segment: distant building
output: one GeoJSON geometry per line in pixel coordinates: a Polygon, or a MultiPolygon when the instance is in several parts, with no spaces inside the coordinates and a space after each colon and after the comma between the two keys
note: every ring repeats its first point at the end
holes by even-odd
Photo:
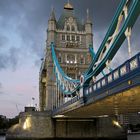
{"type": "Polygon", "coordinates": [[[86,20],[84,23],[75,15],[73,6],[68,2],[68,3],[64,5],[64,10],[62,14],[58,20],[55,18],[55,13],[54,9],[52,9],[49,20],[48,21],[47,38],[46,43],[46,53],[42,63],[40,74],[39,88],[40,96],[39,94],[40,109],[41,111],[46,110],[51,110],[57,106],[58,106],[64,102],[64,100],[63,96],[57,87],[57,85],[55,77],[53,73],[53,65],[50,46],[51,42],[54,42],[55,46],[55,50],[59,63],[66,74],[72,78],[79,79],[80,75],[87,69],[90,63],[91,59],[91,57],[89,53],[89,45],[93,43],[92,22],[89,15],[89,11],[87,9],[87,15],[86,20]],[[59,100],[55,99],[56,96],[59,97],[59,100]]]}
{"type": "Polygon", "coordinates": [[[0,115],[1,120],[2,119],[6,119],[6,116],[2,115],[0,115]]]}
{"type": "Polygon", "coordinates": [[[125,127],[129,127],[130,125],[137,126],[135,125],[140,125],[140,114],[138,113],[130,113],[128,114],[119,115],[118,117],[118,120],[121,125],[125,127]]]}

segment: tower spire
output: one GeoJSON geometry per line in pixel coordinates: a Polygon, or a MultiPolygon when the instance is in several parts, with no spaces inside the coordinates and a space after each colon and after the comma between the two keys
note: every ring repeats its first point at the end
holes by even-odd
{"type": "Polygon", "coordinates": [[[91,23],[91,20],[89,14],[89,9],[87,9],[87,21],[85,22],[90,23],[91,23]]]}
{"type": "Polygon", "coordinates": [[[89,19],[89,9],[87,9],[87,22],[89,19]]]}
{"type": "Polygon", "coordinates": [[[55,15],[54,7],[52,6],[51,10],[50,19],[51,20],[56,20],[55,15]]]}

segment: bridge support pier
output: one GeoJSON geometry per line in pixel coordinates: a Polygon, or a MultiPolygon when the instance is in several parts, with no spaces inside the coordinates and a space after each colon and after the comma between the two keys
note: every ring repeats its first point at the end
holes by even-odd
{"type": "Polygon", "coordinates": [[[21,139],[45,139],[50,138],[48,139],[59,138],[108,138],[114,138],[118,139],[125,138],[126,136],[123,129],[113,126],[112,122],[112,118],[51,118],[48,114],[47,112],[27,112],[20,114],[19,124],[17,124],[11,128],[9,130],[7,134],[7,139],[13,139],[15,140],[16,138],[21,139]]]}
{"type": "Polygon", "coordinates": [[[66,118],[60,119],[61,118],[53,120],[55,123],[55,133],[54,133],[56,138],[100,138],[119,139],[126,138],[125,132],[124,132],[123,128],[116,127],[112,122],[113,119],[111,118],[66,118]]]}

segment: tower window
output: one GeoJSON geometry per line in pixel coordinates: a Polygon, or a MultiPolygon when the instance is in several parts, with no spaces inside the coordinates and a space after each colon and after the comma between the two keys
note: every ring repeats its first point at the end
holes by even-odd
{"type": "Polygon", "coordinates": [[[70,27],[71,26],[67,25],[67,31],[70,31],[70,27]]]}
{"type": "Polygon", "coordinates": [[[79,41],[80,41],[80,37],[78,36],[76,36],[76,40],[79,41]]]}
{"type": "Polygon", "coordinates": [[[59,63],[63,62],[62,61],[62,57],[60,53],[59,52],[58,59],[59,63]]]}
{"type": "Polygon", "coordinates": [[[82,64],[84,63],[84,59],[82,57],[80,60],[81,65],[82,64]]]}
{"type": "Polygon", "coordinates": [[[64,42],[65,38],[65,35],[62,35],[62,39],[64,42]]]}
{"type": "Polygon", "coordinates": [[[70,41],[70,37],[71,36],[67,35],[67,41],[70,41]]]}
{"type": "Polygon", "coordinates": [[[84,59],[83,55],[81,55],[80,60],[80,64],[84,64],[84,59]]]}
{"type": "Polygon", "coordinates": [[[75,27],[73,25],[72,27],[72,31],[75,31],[75,27]]]}
{"type": "Polygon", "coordinates": [[[66,63],[71,63],[71,64],[75,63],[75,56],[71,54],[69,54],[67,55],[67,59],[66,63]]]}
{"type": "Polygon", "coordinates": [[[60,56],[59,55],[58,60],[61,64],[62,60],[60,56]]]}
{"type": "Polygon", "coordinates": [[[75,41],[75,37],[76,36],[72,35],[72,41],[75,41]]]}

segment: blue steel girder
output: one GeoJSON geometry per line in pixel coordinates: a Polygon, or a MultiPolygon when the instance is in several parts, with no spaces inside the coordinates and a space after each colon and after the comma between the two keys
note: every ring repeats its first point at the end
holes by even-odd
{"type": "Polygon", "coordinates": [[[54,72],[56,77],[56,81],[59,87],[63,94],[69,95],[70,94],[74,94],[77,89],[78,86],[79,88],[79,85],[80,81],[75,79],[73,79],[67,76],[62,69],[58,62],[55,52],[54,46],[55,46],[53,42],[51,44],[52,57],[54,65],[54,72]],[[73,89],[70,90],[70,85],[73,85],[73,89]]]}
{"type": "Polygon", "coordinates": [[[78,83],[79,83],[79,80],[73,79],[67,76],[62,69],[59,64],[55,53],[54,46],[55,46],[53,42],[51,44],[52,56],[55,67],[56,66],[63,77],[65,79],[71,82],[78,83]]]}
{"type": "MultiPolygon", "coordinates": [[[[65,115],[65,113],[70,112],[70,114],[72,110],[74,110],[78,109],[77,113],[79,113],[79,110],[83,108],[92,104],[96,104],[99,101],[104,100],[111,97],[111,96],[113,97],[114,95],[121,94],[123,91],[123,95],[129,93],[130,96],[132,91],[133,93],[135,88],[139,88],[140,90],[140,53],[139,53],[133,57],[122,64],[114,70],[108,74],[104,77],[99,80],[95,83],[92,83],[91,85],[84,89],[84,96],[80,98],[75,97],[70,100],[59,107],[57,109],[53,110],[53,115],[55,115],[61,113],[65,115]],[[120,69],[124,68],[124,65],[126,69],[125,73],[120,71],[122,70],[120,69]],[[118,72],[118,76],[115,78],[112,77],[114,77],[114,73],[115,73],[118,72]],[[111,74],[112,78],[111,82],[108,78],[111,74]],[[102,80],[105,80],[105,83],[103,84],[102,80]],[[98,85],[100,82],[100,88],[98,85]],[[130,90],[130,92],[126,92],[129,90],[130,90]]],[[[139,89],[137,92],[137,95],[139,95],[139,89]]],[[[114,115],[114,111],[113,109],[113,113],[114,115]]],[[[124,97],[126,96],[121,96],[124,97]]],[[[138,99],[139,101],[139,98],[138,99]]],[[[138,106],[138,103],[137,104],[138,106]]],[[[139,109],[139,106],[138,107],[139,109]]],[[[75,114],[75,111],[74,112],[75,114]]]]}
{"type": "Polygon", "coordinates": [[[115,55],[116,54],[118,50],[121,46],[125,39],[126,39],[125,32],[129,27],[132,28],[133,28],[133,26],[136,20],[139,15],[140,11],[140,0],[133,0],[133,2],[130,8],[130,10],[128,14],[128,16],[123,24],[123,25],[120,31],[115,39],[115,40],[112,45],[109,49],[105,56],[102,60],[94,70],[92,69],[91,68],[92,65],[95,64],[95,63],[98,59],[100,53],[99,52],[101,52],[100,49],[104,47],[104,46],[100,45],[102,46],[100,47],[98,52],[97,52],[97,54],[90,67],[89,70],[88,76],[86,76],[86,81],[85,79],[86,83],[85,81],[86,84],[91,80],[92,76],[97,76],[106,66],[106,62],[112,60],[115,55]]]}
{"type": "Polygon", "coordinates": [[[100,55],[100,54],[104,48],[105,45],[109,37],[112,36],[112,35],[114,32],[116,28],[118,20],[119,17],[122,12],[127,0],[122,0],[120,3],[114,16],[110,26],[105,36],[103,41],[102,42],[98,50],[96,55],[95,56],[95,57],[90,66],[87,72],[86,71],[86,75],[87,75],[92,72],[92,69],[95,63],[95,61],[96,63],[98,59],[100,55]]]}

